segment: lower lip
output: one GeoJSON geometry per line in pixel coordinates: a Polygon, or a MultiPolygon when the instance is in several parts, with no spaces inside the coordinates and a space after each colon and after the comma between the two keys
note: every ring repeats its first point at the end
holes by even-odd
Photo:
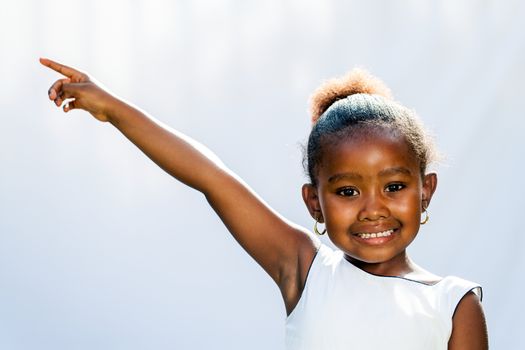
{"type": "Polygon", "coordinates": [[[389,241],[393,240],[398,232],[398,229],[396,229],[388,236],[384,237],[366,238],[366,239],[361,237],[357,235],[352,235],[357,241],[368,245],[374,245],[372,246],[382,245],[389,242],[389,241]]]}

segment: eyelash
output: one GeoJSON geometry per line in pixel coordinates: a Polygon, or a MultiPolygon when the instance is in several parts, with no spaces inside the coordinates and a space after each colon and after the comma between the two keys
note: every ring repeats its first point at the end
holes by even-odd
{"type": "Polygon", "coordinates": [[[347,197],[351,197],[355,196],[360,193],[354,188],[349,187],[345,188],[342,188],[337,191],[337,194],[343,196],[347,197]],[[352,191],[354,193],[352,194],[344,193],[348,191],[352,191]]]}
{"type": "MultiPolygon", "coordinates": [[[[359,194],[359,191],[354,188],[349,187],[345,188],[342,188],[337,190],[337,194],[341,196],[348,197],[353,197],[359,194]],[[347,192],[352,191],[352,194],[347,192]]],[[[390,184],[385,187],[385,192],[398,192],[402,190],[406,187],[406,185],[399,183],[392,183],[394,184],[390,184]]]]}
{"type": "Polygon", "coordinates": [[[397,192],[405,188],[406,187],[404,184],[398,183],[394,183],[386,186],[385,191],[388,192],[397,192]],[[391,189],[394,188],[396,189],[391,189]]]}

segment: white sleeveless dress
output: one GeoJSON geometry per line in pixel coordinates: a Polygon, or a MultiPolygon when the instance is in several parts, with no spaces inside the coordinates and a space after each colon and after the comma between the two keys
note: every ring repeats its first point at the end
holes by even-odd
{"type": "Polygon", "coordinates": [[[481,287],[477,284],[457,277],[449,276],[432,285],[398,277],[379,276],[368,273],[356,267],[345,259],[341,251],[334,251],[326,245],[321,245],[309,271],[305,287],[298,304],[286,320],[286,350],[378,350],[382,349],[417,350],[447,350],[452,328],[452,317],[459,302],[466,293],[473,291],[481,298],[482,294],[481,287]]]}

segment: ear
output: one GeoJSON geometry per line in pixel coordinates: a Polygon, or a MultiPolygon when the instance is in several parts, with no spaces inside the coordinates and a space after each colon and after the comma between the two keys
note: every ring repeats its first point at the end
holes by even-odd
{"type": "Polygon", "coordinates": [[[304,184],[302,187],[302,196],[306,206],[310,214],[313,218],[321,223],[325,222],[324,221],[317,192],[317,188],[311,184],[304,184]]]}
{"type": "Polygon", "coordinates": [[[430,172],[425,175],[423,179],[422,192],[422,208],[425,209],[430,205],[430,202],[435,191],[437,187],[437,173],[435,172],[430,172]]]}

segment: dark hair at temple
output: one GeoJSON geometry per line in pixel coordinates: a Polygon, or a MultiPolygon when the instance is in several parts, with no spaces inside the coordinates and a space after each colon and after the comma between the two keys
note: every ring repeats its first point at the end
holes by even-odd
{"type": "Polygon", "coordinates": [[[423,176],[428,164],[434,160],[435,154],[433,142],[421,124],[415,112],[403,106],[392,99],[388,88],[378,79],[361,69],[354,69],[344,77],[327,81],[316,90],[312,96],[310,110],[313,126],[309,136],[303,164],[312,184],[316,185],[317,170],[322,160],[323,145],[336,143],[353,136],[357,132],[370,132],[374,129],[385,129],[403,136],[416,157],[419,161],[421,173],[423,176]]]}

